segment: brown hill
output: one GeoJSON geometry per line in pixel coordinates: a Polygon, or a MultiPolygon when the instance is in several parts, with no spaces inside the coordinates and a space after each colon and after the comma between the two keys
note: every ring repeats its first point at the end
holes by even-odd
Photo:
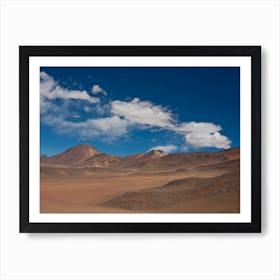
{"type": "Polygon", "coordinates": [[[109,166],[118,162],[121,160],[121,157],[116,157],[111,155],[105,154],[99,154],[95,155],[85,161],[84,160],[81,164],[82,167],[104,167],[109,166]]]}
{"type": "MultiPolygon", "coordinates": [[[[239,195],[239,172],[234,172],[232,173],[227,173],[221,176],[210,178],[202,178],[192,177],[183,179],[173,180],[161,187],[131,192],[126,192],[118,197],[104,203],[104,206],[111,207],[122,208],[132,210],[149,210],[169,207],[176,203],[179,203],[212,197],[226,194],[234,199],[238,199],[239,195]]],[[[239,209],[235,210],[239,212],[239,209]]]]}
{"type": "Polygon", "coordinates": [[[89,145],[80,145],[51,157],[41,156],[40,185],[40,212],[45,213],[240,213],[239,177],[240,161],[240,148],[224,150],[217,152],[205,152],[165,154],[161,151],[151,151],[147,153],[133,155],[125,157],[118,157],[101,153],[89,145]]]}
{"type": "Polygon", "coordinates": [[[240,148],[235,148],[226,150],[217,152],[201,152],[183,153],[169,154],[160,158],[157,162],[153,161],[147,163],[147,166],[152,167],[158,167],[165,168],[163,167],[186,168],[192,168],[200,166],[216,164],[230,160],[240,159],[240,148]]]}
{"type": "Polygon", "coordinates": [[[227,150],[216,152],[194,152],[190,153],[184,152],[185,153],[166,154],[162,151],[158,150],[157,151],[153,150],[145,154],[138,154],[133,156],[129,156],[122,159],[114,164],[112,165],[116,167],[127,168],[142,168],[146,167],[151,168],[171,169],[169,168],[176,170],[182,168],[193,168],[201,166],[207,166],[216,164],[225,163],[232,160],[239,160],[240,156],[240,148],[233,148],[227,150]]]}
{"type": "Polygon", "coordinates": [[[143,153],[124,157],[119,157],[107,154],[101,153],[91,145],[87,144],[82,144],[73,147],[63,152],[53,156],[48,157],[44,156],[41,157],[41,165],[44,166],[77,167],[106,167],[110,166],[114,168],[129,168],[133,169],[144,168],[161,168],[161,170],[168,169],[174,169],[172,170],[201,167],[203,166],[206,168],[209,166],[233,160],[239,160],[240,156],[240,148],[235,148],[217,152],[200,152],[186,153],[166,154],[160,150],[153,150],[147,153],[143,153]]]}
{"type": "Polygon", "coordinates": [[[128,156],[124,158],[123,158],[118,162],[115,165],[115,166],[120,167],[127,167],[125,168],[132,167],[139,167],[146,166],[149,162],[154,161],[156,161],[166,155],[163,151],[159,150],[153,150],[145,154],[137,154],[132,156],[128,156]]]}
{"type": "Polygon", "coordinates": [[[140,154],[130,155],[132,156],[127,156],[121,159],[121,161],[116,165],[120,167],[121,167],[129,165],[133,165],[133,164],[138,162],[140,160],[141,162],[141,158],[146,154],[142,153],[138,153],[140,154]]]}
{"type": "Polygon", "coordinates": [[[65,151],[53,156],[47,157],[45,156],[41,157],[41,164],[46,165],[65,165],[67,166],[78,165],[88,160],[94,156],[99,154],[101,153],[92,146],[88,144],[81,144],[70,148],[65,151]]]}

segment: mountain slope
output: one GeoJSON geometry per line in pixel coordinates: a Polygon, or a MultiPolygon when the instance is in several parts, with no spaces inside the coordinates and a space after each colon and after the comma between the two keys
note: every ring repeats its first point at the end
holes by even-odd
{"type": "Polygon", "coordinates": [[[146,164],[150,167],[155,167],[153,166],[161,167],[165,167],[188,168],[192,168],[204,165],[209,165],[216,164],[230,160],[240,159],[240,148],[234,148],[226,150],[217,152],[201,152],[183,153],[169,154],[160,158],[158,161],[152,161],[146,164]]]}
{"type": "Polygon", "coordinates": [[[174,180],[160,187],[137,191],[127,192],[115,198],[104,203],[104,206],[128,209],[133,210],[140,210],[157,209],[170,206],[176,203],[186,202],[192,200],[203,199],[209,197],[217,196],[226,194],[226,193],[234,198],[239,197],[239,172],[232,172],[217,177],[209,178],[201,178],[193,177],[182,179],[174,180]]]}
{"type": "Polygon", "coordinates": [[[147,165],[148,163],[152,161],[156,161],[162,157],[163,157],[166,155],[163,151],[159,150],[153,150],[145,154],[137,154],[132,156],[128,156],[124,158],[122,158],[119,162],[115,164],[115,166],[120,167],[127,167],[125,168],[132,167],[139,167],[147,165]]]}
{"type": "Polygon", "coordinates": [[[114,168],[131,168],[132,170],[144,167],[151,168],[172,169],[177,170],[178,168],[189,169],[187,168],[205,167],[230,161],[239,160],[240,156],[240,148],[235,148],[217,152],[200,152],[186,153],[166,154],[160,150],[153,150],[146,153],[142,153],[125,157],[119,157],[102,153],[89,144],[80,144],[56,155],[48,157],[46,156],[41,156],[41,166],[48,166],[73,167],[106,167],[110,166],[114,168]]]}
{"type": "Polygon", "coordinates": [[[98,155],[101,153],[99,151],[92,146],[88,144],[81,144],[68,149],[67,150],[56,155],[50,157],[46,157],[46,156],[41,157],[41,163],[44,165],[52,164],[56,165],[76,165],[86,161],[94,156],[98,155]]]}
{"type": "Polygon", "coordinates": [[[121,160],[121,157],[116,157],[111,155],[105,154],[100,154],[102,153],[95,155],[90,158],[86,160],[81,163],[81,166],[86,167],[104,167],[109,166],[118,162],[121,160]]]}

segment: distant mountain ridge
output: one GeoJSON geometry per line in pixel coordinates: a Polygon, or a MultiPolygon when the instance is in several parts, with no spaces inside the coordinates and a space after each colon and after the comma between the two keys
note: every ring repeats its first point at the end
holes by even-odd
{"type": "Polygon", "coordinates": [[[44,155],[40,159],[42,166],[76,167],[109,167],[107,166],[126,168],[135,168],[143,166],[152,167],[163,167],[172,166],[176,167],[187,166],[198,166],[204,164],[213,164],[231,160],[235,160],[240,158],[240,148],[235,148],[217,152],[200,152],[188,153],[166,154],[160,150],[153,150],[146,153],[142,153],[124,157],[120,157],[102,153],[89,144],[81,144],[70,148],[65,151],[53,156],[48,157],[44,155]]]}
{"type": "Polygon", "coordinates": [[[81,144],[70,148],[65,151],[58,154],[50,157],[46,157],[46,156],[41,157],[41,163],[51,163],[55,164],[56,163],[60,164],[69,165],[78,164],[86,161],[94,156],[98,155],[101,153],[99,151],[89,144],[81,144]]]}

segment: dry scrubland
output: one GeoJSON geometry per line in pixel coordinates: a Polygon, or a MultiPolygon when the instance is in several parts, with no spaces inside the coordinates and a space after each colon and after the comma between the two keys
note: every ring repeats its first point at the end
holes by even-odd
{"type": "Polygon", "coordinates": [[[238,213],[240,209],[240,193],[239,188],[240,152],[238,148],[212,153],[182,153],[165,155],[162,151],[154,151],[144,154],[140,154],[123,158],[110,155],[102,154],[90,145],[83,144],[51,157],[41,157],[41,172],[40,207],[41,213],[238,213]]]}

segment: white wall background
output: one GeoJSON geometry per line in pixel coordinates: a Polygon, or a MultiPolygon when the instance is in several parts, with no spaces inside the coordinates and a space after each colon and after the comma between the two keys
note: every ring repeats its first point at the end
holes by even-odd
{"type": "Polygon", "coordinates": [[[0,183],[0,279],[9,279],[175,279],[280,279],[280,223],[279,190],[280,186],[279,137],[280,74],[279,67],[280,37],[280,2],[276,0],[192,1],[73,1],[52,1],[0,0],[0,34],[1,52],[0,69],[1,73],[0,90],[1,149],[0,154],[1,166],[0,183]],[[18,159],[19,151],[18,126],[19,122],[18,109],[18,45],[43,45],[242,45],[263,45],[262,85],[263,165],[263,234],[54,234],[19,234],[19,180],[18,159]]]}

